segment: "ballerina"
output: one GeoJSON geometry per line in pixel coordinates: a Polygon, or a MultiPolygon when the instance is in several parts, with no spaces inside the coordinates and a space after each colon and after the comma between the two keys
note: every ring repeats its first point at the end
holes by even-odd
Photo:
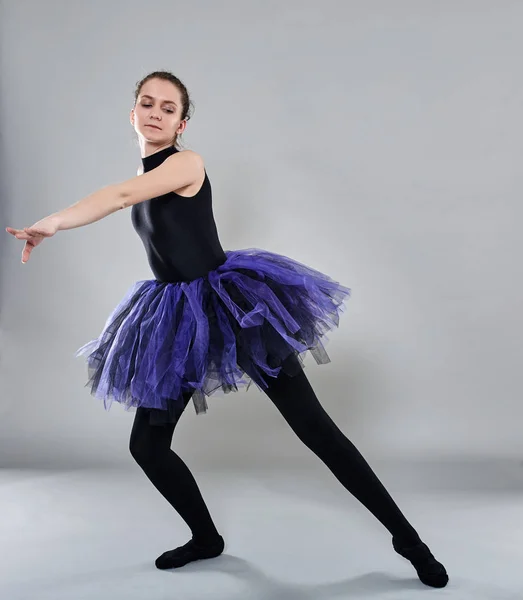
{"type": "Polygon", "coordinates": [[[170,447],[177,422],[191,399],[198,415],[208,410],[214,394],[234,392],[253,383],[268,396],[297,436],[326,465],[343,486],[359,500],[391,533],[393,549],[411,562],[424,585],[446,587],[448,575],[404,515],[354,444],[344,435],[322,407],[303,370],[303,356],[310,351],[318,364],[330,361],[321,339],[336,326],[351,290],[326,275],[287,256],[256,248],[226,251],[222,248],[213,214],[211,184],[201,155],[191,150],[180,150],[177,145],[190,117],[191,102],[186,86],[172,73],[157,70],[138,82],[130,120],[138,136],[142,155],[142,173],[126,181],[104,187],[71,206],[22,229],[6,228],[11,235],[25,242],[21,259],[25,265],[38,245],[62,231],[88,225],[118,211],[130,208],[132,225],[142,240],[154,278],[134,283],[107,320],[99,336],[76,351],[87,359],[90,392],[109,408],[114,400],[136,410],[130,438],[130,452],[145,474],[186,523],[192,534],[190,541],[157,557],[155,564],[160,569],[179,568],[192,561],[219,556],[225,547],[195,480],[185,463],[170,447]]]}

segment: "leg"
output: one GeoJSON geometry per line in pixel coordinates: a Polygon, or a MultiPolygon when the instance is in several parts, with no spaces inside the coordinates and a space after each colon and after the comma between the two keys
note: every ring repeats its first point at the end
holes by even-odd
{"type": "MultiPolygon", "coordinates": [[[[302,442],[322,460],[344,487],[356,497],[391,533],[396,551],[417,564],[422,570],[420,579],[429,585],[446,582],[446,573],[442,565],[436,562],[426,546],[422,547],[418,534],[402,513],[375,473],[354,445],[339,429],[320,404],[303,370],[291,378],[284,373],[270,383],[266,393],[302,442]],[[405,556],[404,549],[411,553],[405,556]],[[417,547],[417,551],[410,550],[417,547]]],[[[296,360],[293,356],[290,360],[296,360]]]]}
{"type": "Polygon", "coordinates": [[[341,431],[326,412],[320,403],[304,372],[300,371],[296,376],[290,377],[283,373],[271,383],[266,393],[278,409],[284,418],[302,442],[322,460],[344,487],[364,505],[389,531],[394,536],[408,543],[415,543],[419,541],[419,537],[414,528],[409,523],[374,472],[355,446],[341,431]]]}
{"type": "MultiPolygon", "coordinates": [[[[130,438],[130,453],[156,488],[179,514],[189,527],[193,536],[192,540],[186,545],[166,553],[157,559],[156,564],[159,568],[172,568],[200,558],[210,558],[209,554],[216,556],[223,551],[223,541],[214,524],[194,477],[182,459],[170,448],[175,427],[183,411],[183,408],[174,422],[161,425],[151,425],[149,410],[141,408],[137,408],[130,438]]],[[[187,404],[191,395],[185,395],[184,400],[184,408],[187,404]]]]}

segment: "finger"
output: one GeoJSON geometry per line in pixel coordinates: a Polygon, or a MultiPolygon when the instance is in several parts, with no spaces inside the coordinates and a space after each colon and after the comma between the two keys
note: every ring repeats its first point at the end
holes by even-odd
{"type": "Polygon", "coordinates": [[[33,246],[27,243],[26,242],[22,255],[22,263],[24,263],[24,264],[29,260],[31,252],[33,248],[33,246]]]}
{"type": "Polygon", "coordinates": [[[24,232],[20,232],[20,233],[15,234],[15,236],[17,239],[24,240],[29,240],[33,238],[34,236],[24,232]]]}
{"type": "Polygon", "coordinates": [[[15,235],[18,233],[22,233],[23,231],[24,230],[15,229],[10,227],[6,227],[6,231],[13,235],[15,235]]]}

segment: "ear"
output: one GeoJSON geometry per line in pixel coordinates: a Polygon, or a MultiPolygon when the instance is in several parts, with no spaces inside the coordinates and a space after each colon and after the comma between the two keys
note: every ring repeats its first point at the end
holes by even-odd
{"type": "Polygon", "coordinates": [[[185,119],[181,121],[179,126],[176,132],[178,134],[176,135],[180,135],[185,131],[187,124],[187,120],[185,119]]]}
{"type": "Polygon", "coordinates": [[[132,126],[134,126],[135,114],[134,109],[131,109],[130,114],[130,122],[132,126]]]}

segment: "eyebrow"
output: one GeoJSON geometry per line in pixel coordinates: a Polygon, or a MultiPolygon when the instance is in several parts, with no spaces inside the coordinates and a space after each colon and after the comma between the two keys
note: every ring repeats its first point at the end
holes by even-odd
{"type": "MultiPolygon", "coordinates": [[[[177,106],[175,102],[173,101],[168,100],[164,100],[164,103],[169,103],[175,105],[173,106],[177,106]]],[[[143,95],[142,98],[155,99],[152,96],[148,95],[143,95]]]]}

